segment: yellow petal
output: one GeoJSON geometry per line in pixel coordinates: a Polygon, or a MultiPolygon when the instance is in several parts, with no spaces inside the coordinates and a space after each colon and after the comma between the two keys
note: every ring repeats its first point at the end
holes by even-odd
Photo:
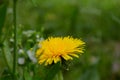
{"type": "Polygon", "coordinates": [[[78,58],[80,57],[76,54],[72,53],[68,55],[70,55],[78,58]]]}
{"type": "Polygon", "coordinates": [[[54,59],[54,63],[58,63],[56,62],[60,61],[60,57],[55,57],[54,59]]]}
{"type": "Polygon", "coordinates": [[[70,56],[66,54],[62,55],[62,57],[66,60],[72,59],[70,60],[74,59],[70,56]]]}
{"type": "Polygon", "coordinates": [[[42,49],[38,49],[36,53],[36,57],[39,57],[43,50],[42,49]]]}
{"type": "Polygon", "coordinates": [[[52,64],[53,61],[52,58],[48,58],[46,62],[49,64],[52,64]]]}
{"type": "Polygon", "coordinates": [[[47,64],[49,63],[45,62],[45,66],[49,65],[47,64]]]}
{"type": "Polygon", "coordinates": [[[40,60],[39,61],[40,65],[41,64],[45,62],[46,60],[47,59],[42,59],[40,60]]]}

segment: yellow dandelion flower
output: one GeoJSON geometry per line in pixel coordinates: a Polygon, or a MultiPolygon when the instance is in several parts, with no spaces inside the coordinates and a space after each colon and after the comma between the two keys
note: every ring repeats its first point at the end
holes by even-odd
{"type": "Polygon", "coordinates": [[[49,37],[48,39],[44,40],[41,42],[39,42],[39,46],[41,46],[36,52],[36,56],[38,59],[38,63],[42,64],[45,63],[45,65],[50,65],[48,64],[56,63],[60,61],[61,61],[62,57],[64,60],[71,60],[74,58],[72,57],[77,57],[78,59],[79,55],[77,55],[83,53],[85,41],[84,43],[83,41],[79,39],[74,39],[74,38],[67,36],[69,37],[63,37],[65,38],[59,37],[49,37]]]}

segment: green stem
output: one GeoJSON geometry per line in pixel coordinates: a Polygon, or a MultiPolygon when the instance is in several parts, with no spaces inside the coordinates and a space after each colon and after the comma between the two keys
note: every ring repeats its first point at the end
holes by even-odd
{"type": "Polygon", "coordinates": [[[17,33],[16,20],[16,4],[17,0],[13,0],[13,16],[14,30],[14,47],[13,60],[13,80],[16,80],[16,66],[17,54],[16,55],[17,49],[17,40],[16,36],[17,38],[17,33]]]}
{"type": "Polygon", "coordinates": [[[58,73],[58,75],[57,73],[54,79],[55,80],[63,80],[63,77],[61,69],[58,73]]]}

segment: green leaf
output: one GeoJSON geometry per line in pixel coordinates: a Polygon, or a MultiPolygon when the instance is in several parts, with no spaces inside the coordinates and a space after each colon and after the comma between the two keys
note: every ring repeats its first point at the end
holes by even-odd
{"type": "Polygon", "coordinates": [[[96,68],[92,68],[94,69],[89,69],[84,73],[81,75],[79,80],[100,80],[100,77],[96,68]]]}
{"type": "Polygon", "coordinates": [[[24,76],[25,80],[32,80],[32,76],[30,75],[30,71],[29,73],[26,69],[24,72],[24,76]]]}
{"type": "Polygon", "coordinates": [[[6,41],[4,41],[2,49],[4,58],[5,58],[6,63],[11,72],[12,72],[12,65],[13,61],[12,58],[13,60],[12,55],[10,52],[10,49],[8,45],[8,42],[6,41]]]}
{"type": "Polygon", "coordinates": [[[1,6],[0,4],[0,34],[1,36],[2,28],[3,28],[6,15],[7,5],[6,4],[2,4],[1,6]]]}
{"type": "Polygon", "coordinates": [[[46,76],[44,80],[53,80],[53,79],[55,76],[60,70],[60,62],[57,63],[49,67],[46,71],[47,71],[46,76]]]}
{"type": "Polygon", "coordinates": [[[37,6],[37,1],[35,0],[31,0],[34,6],[37,6]]]}

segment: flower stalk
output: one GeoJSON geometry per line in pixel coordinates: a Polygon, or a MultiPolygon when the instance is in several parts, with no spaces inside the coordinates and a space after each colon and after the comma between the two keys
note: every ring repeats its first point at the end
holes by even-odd
{"type": "Polygon", "coordinates": [[[17,32],[16,19],[16,6],[17,0],[13,0],[13,17],[14,31],[14,47],[13,60],[13,80],[16,80],[16,66],[17,56],[16,51],[17,53],[17,32]]]}
{"type": "Polygon", "coordinates": [[[55,80],[63,80],[63,77],[61,69],[56,75],[54,79],[55,80]]]}

